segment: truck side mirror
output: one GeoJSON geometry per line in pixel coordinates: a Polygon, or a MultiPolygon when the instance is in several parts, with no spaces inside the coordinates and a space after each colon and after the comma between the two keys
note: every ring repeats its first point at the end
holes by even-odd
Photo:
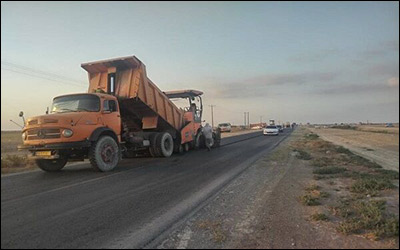
{"type": "Polygon", "coordinates": [[[24,112],[22,111],[20,111],[19,116],[20,117],[22,118],[24,125],[25,123],[24,112]]]}

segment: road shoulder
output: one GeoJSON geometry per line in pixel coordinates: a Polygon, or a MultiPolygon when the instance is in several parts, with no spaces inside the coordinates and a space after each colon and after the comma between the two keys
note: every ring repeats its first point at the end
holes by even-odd
{"type": "Polygon", "coordinates": [[[329,223],[321,222],[314,222],[310,220],[310,215],[321,208],[303,207],[299,202],[299,198],[304,192],[304,188],[308,186],[313,182],[312,175],[312,170],[307,163],[298,159],[293,151],[292,143],[304,134],[295,132],[285,141],[271,153],[255,162],[250,168],[232,182],[216,197],[206,206],[174,231],[158,248],[202,248],[206,249],[225,248],[342,248],[383,248],[392,247],[386,242],[377,242],[356,236],[346,236],[335,231],[329,223]]]}

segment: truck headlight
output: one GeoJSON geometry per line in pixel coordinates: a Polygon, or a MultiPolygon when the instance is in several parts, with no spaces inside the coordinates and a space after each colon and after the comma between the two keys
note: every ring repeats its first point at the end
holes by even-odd
{"type": "Polygon", "coordinates": [[[73,135],[73,131],[69,129],[64,129],[62,133],[63,136],[69,138],[67,137],[71,137],[73,135]]]}
{"type": "Polygon", "coordinates": [[[28,133],[24,132],[22,134],[22,139],[23,141],[27,139],[27,134],[28,133]]]}

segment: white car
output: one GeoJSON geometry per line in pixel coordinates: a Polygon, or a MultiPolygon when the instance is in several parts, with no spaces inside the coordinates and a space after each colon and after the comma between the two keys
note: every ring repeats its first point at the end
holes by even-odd
{"type": "Polygon", "coordinates": [[[263,134],[266,135],[279,135],[279,128],[277,126],[273,125],[269,125],[268,127],[267,125],[265,129],[264,127],[263,134]]]}
{"type": "Polygon", "coordinates": [[[231,132],[232,128],[232,127],[230,123],[222,123],[218,125],[218,129],[219,128],[221,132],[231,132]]]}

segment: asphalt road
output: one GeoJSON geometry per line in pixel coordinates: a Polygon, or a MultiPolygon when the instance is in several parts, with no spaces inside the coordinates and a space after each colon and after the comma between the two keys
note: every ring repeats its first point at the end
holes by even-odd
{"type": "Polygon", "coordinates": [[[222,139],[222,147],[208,152],[204,150],[194,151],[169,158],[140,158],[123,160],[115,171],[108,173],[96,173],[86,163],[65,167],[60,173],[48,173],[40,171],[1,177],[1,248],[143,248],[164,236],[172,226],[203,206],[207,200],[259,158],[270,151],[291,133],[287,131],[278,136],[264,136],[259,132],[222,139]]]}

